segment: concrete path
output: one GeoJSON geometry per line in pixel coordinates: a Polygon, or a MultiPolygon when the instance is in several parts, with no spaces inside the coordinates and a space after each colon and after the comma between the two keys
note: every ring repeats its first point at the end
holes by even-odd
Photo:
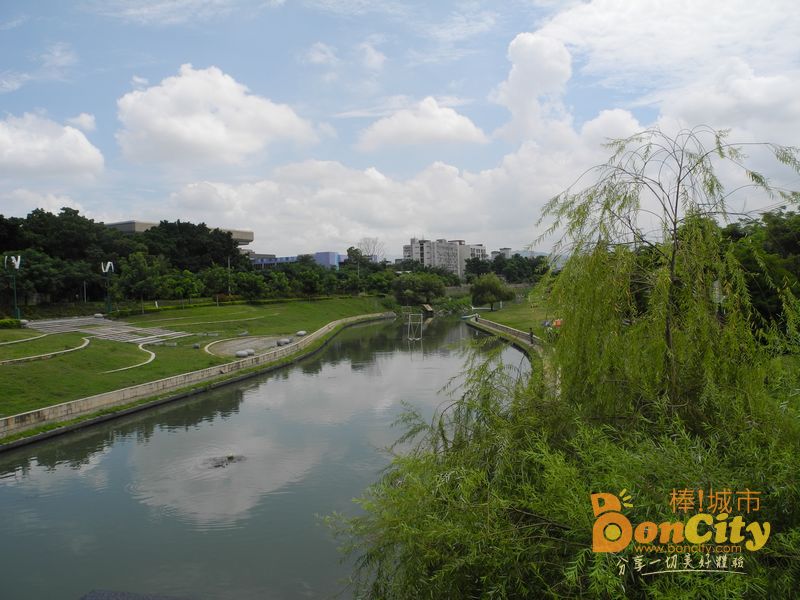
{"type": "Polygon", "coordinates": [[[100,339],[139,344],[146,343],[156,343],[191,335],[190,333],[180,332],[160,328],[140,327],[121,321],[114,321],[103,318],[85,317],[75,317],[62,319],[29,321],[27,327],[43,333],[55,333],[78,332],[90,335],[100,339]]]}

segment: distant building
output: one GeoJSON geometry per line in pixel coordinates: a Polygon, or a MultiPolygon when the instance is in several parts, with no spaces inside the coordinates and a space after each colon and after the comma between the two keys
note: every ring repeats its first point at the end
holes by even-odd
{"type": "MultiPolygon", "coordinates": [[[[116,229],[126,234],[142,233],[152,228],[157,227],[159,223],[132,220],[114,223],[108,223],[104,226],[116,229]]],[[[248,244],[254,241],[254,232],[247,230],[238,230],[222,228],[217,228],[221,231],[232,234],[232,239],[240,246],[248,244]]],[[[209,227],[213,230],[216,228],[209,227]]]]}
{"type": "Polygon", "coordinates": [[[428,240],[420,238],[411,238],[410,244],[403,246],[403,260],[411,260],[419,262],[425,266],[442,268],[463,278],[465,274],[466,259],[475,258],[485,259],[487,255],[486,250],[483,244],[468,244],[463,240],[448,240],[444,239],[428,240]]]}
{"type": "Polygon", "coordinates": [[[490,252],[490,259],[493,260],[498,256],[502,255],[509,260],[514,254],[518,254],[518,252],[512,252],[511,248],[501,248],[498,250],[490,252]]]}
{"type": "MultiPolygon", "coordinates": [[[[263,269],[270,268],[279,264],[292,263],[297,262],[299,255],[278,257],[271,254],[254,254],[250,256],[253,266],[257,269],[263,269]]],[[[342,255],[335,252],[316,252],[311,255],[316,263],[324,267],[338,270],[340,264],[347,259],[347,255],[342,255]]]]}

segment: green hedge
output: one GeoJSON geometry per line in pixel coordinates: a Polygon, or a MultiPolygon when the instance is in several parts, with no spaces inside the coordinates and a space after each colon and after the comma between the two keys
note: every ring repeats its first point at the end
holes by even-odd
{"type": "Polygon", "coordinates": [[[13,329],[22,328],[20,320],[11,318],[0,319],[0,329],[13,329]]]}

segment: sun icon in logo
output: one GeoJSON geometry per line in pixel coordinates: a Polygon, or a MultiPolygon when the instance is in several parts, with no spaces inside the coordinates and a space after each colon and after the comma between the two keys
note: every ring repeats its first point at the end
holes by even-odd
{"type": "MultiPolygon", "coordinates": [[[[603,530],[603,534],[606,539],[613,542],[619,539],[622,534],[621,528],[616,523],[611,523],[603,530]]],[[[627,493],[627,489],[623,489],[617,494],[623,507],[629,508],[633,507],[631,495],[627,493]]]]}
{"type": "Polygon", "coordinates": [[[632,508],[633,504],[631,503],[632,497],[631,495],[627,493],[627,489],[623,489],[618,493],[618,497],[619,497],[623,506],[627,508],[632,508]]]}

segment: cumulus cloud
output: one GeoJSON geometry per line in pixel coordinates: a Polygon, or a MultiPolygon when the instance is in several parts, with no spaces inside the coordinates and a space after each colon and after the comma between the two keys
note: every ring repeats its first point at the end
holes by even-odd
{"type": "Polygon", "coordinates": [[[16,175],[21,174],[33,174],[37,176],[59,175],[66,176],[90,176],[98,174],[103,170],[104,160],[99,150],[91,144],[82,132],[72,126],[59,124],[45,117],[26,112],[22,117],[9,116],[0,122],[0,172],[16,175]]]}
{"type": "Polygon", "coordinates": [[[118,115],[123,127],[116,135],[125,157],[138,162],[166,162],[185,163],[198,161],[235,164],[263,150],[269,144],[282,140],[304,143],[316,141],[317,137],[311,124],[297,115],[290,107],[250,93],[248,88],[217,68],[195,69],[189,63],[181,66],[178,76],[165,78],[160,84],[144,89],[131,91],[118,100],[118,115]]]}
{"type": "Polygon", "coordinates": [[[769,140],[776,143],[795,144],[800,134],[800,84],[797,77],[785,74],[773,75],[758,75],[748,63],[738,58],[731,58],[723,63],[707,78],[679,88],[658,92],[662,120],[671,120],[687,125],[703,123],[720,128],[731,128],[736,138],[751,140],[769,140]]]}
{"type": "Polygon", "coordinates": [[[287,165],[275,170],[270,178],[244,183],[201,181],[186,185],[172,194],[166,208],[172,218],[191,213],[196,219],[231,227],[242,227],[245,222],[255,233],[254,249],[281,254],[293,254],[327,250],[342,251],[364,236],[376,236],[385,242],[389,256],[401,256],[403,245],[413,236],[459,238],[496,247],[507,246],[520,248],[534,241],[538,233],[534,226],[540,209],[546,200],[572,182],[576,171],[596,162],[597,154],[586,151],[554,151],[527,142],[516,152],[510,153],[494,168],[478,172],[467,171],[438,161],[408,179],[392,178],[374,168],[354,169],[335,161],[308,161],[287,165]]]}
{"type": "Polygon", "coordinates": [[[518,34],[509,45],[508,58],[512,65],[507,79],[499,85],[490,97],[494,101],[509,108],[512,118],[511,122],[500,130],[500,134],[517,139],[535,137],[542,134],[542,130],[554,124],[568,124],[569,119],[561,102],[561,96],[572,74],[570,53],[562,41],[537,33],[518,34]]]}
{"type": "Polygon", "coordinates": [[[796,4],[790,0],[777,0],[767,3],[755,3],[744,0],[710,0],[701,3],[693,2],[672,3],[653,0],[630,2],[623,0],[592,0],[561,11],[539,30],[540,34],[558,39],[567,44],[581,58],[583,72],[602,78],[606,84],[637,88],[696,80],[715,68],[719,61],[732,57],[741,57],[758,69],[784,70],[797,67],[796,44],[791,42],[800,38],[800,20],[786,16],[796,13],[796,4]]]}
{"type": "Polygon", "coordinates": [[[641,131],[643,127],[629,111],[621,109],[610,109],[601,111],[598,116],[584,123],[581,129],[581,137],[584,143],[591,147],[598,148],[605,144],[612,139],[625,138],[641,131]]]}
{"type": "Polygon", "coordinates": [[[43,193],[23,188],[19,188],[6,192],[0,192],[0,199],[3,205],[9,207],[3,211],[8,216],[24,216],[36,209],[40,208],[52,213],[58,213],[64,207],[72,208],[84,213],[84,207],[69,196],[53,193],[43,193]]]}
{"type": "Polygon", "coordinates": [[[440,106],[434,97],[427,97],[414,107],[400,110],[391,115],[374,123],[361,133],[358,146],[362,150],[373,150],[384,146],[451,142],[484,143],[487,139],[483,132],[468,118],[447,107],[440,106]]]}
{"type": "Polygon", "coordinates": [[[81,113],[75,117],[68,119],[67,122],[72,125],[85,132],[93,132],[96,128],[96,124],[94,115],[86,113],[81,113]]]}

